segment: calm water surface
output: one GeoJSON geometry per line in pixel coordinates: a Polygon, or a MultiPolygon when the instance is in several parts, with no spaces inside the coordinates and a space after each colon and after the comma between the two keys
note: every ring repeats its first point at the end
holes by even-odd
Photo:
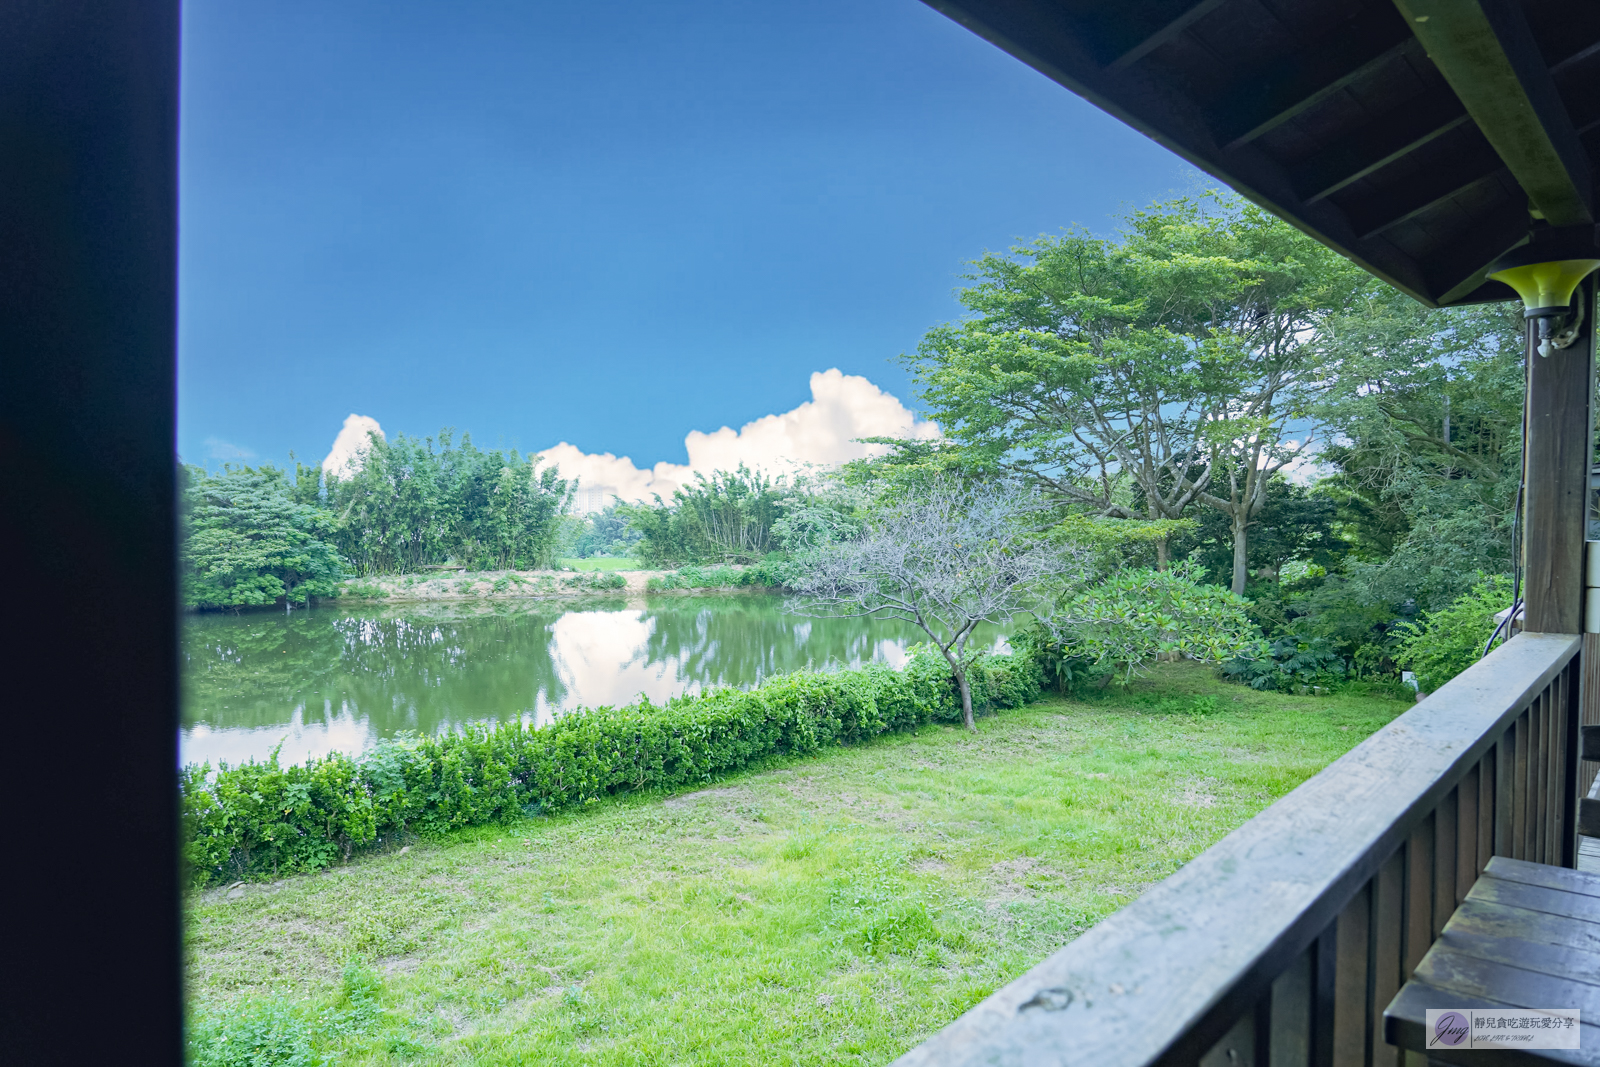
{"type": "MultiPolygon", "coordinates": [[[[783,613],[781,598],[749,595],[596,602],[575,606],[529,601],[321,607],[306,612],[189,616],[184,624],[184,702],[180,758],[185,764],[265,758],[280,742],[285,763],[336,750],[355,753],[398,731],[432,733],[473,723],[516,719],[539,724],[573,707],[629,703],[642,693],[655,702],[709,685],[743,685],[803,667],[881,662],[898,665],[921,632],[894,622],[803,618],[783,613]]],[[[984,645],[1002,642],[1001,630],[989,627],[978,635],[984,645]]]]}

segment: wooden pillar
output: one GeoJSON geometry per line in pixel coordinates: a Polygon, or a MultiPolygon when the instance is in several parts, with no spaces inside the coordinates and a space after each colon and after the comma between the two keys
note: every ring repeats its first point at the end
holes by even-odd
{"type": "Polygon", "coordinates": [[[0,509],[0,555],[7,563],[4,693],[6,761],[0,780],[0,809],[6,813],[4,934],[0,936],[0,1061],[17,1064],[179,1064],[183,1063],[177,770],[177,626],[174,450],[179,0],[9,0],[0,7],[0,509]]]}
{"type": "Polygon", "coordinates": [[[1593,389],[1595,287],[1592,279],[1583,283],[1581,297],[1588,311],[1581,337],[1567,349],[1554,351],[1547,358],[1537,354],[1534,324],[1530,321],[1527,337],[1527,434],[1524,452],[1526,485],[1525,506],[1525,629],[1536,632],[1580,633],[1584,589],[1583,568],[1588,478],[1591,455],[1590,404],[1593,389]]]}

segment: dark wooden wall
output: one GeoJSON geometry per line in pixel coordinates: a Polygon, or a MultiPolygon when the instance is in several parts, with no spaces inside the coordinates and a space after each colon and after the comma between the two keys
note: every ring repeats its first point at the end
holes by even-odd
{"type": "Polygon", "coordinates": [[[0,771],[0,810],[4,819],[4,940],[0,944],[0,1061],[21,1064],[181,1063],[180,919],[175,784],[177,725],[174,470],[178,20],[177,0],[9,0],[0,10],[0,556],[5,565],[4,756],[0,771]]]}

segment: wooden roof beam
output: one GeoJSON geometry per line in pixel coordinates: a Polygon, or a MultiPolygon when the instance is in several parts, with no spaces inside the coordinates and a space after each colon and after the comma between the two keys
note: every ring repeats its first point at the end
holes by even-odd
{"type": "Polygon", "coordinates": [[[1375,6],[1351,18],[1335,30],[1299,50],[1242,77],[1210,111],[1217,142],[1231,150],[1249,142],[1289,120],[1399,54],[1417,47],[1403,22],[1386,6],[1375,6]]]}
{"type": "MultiPolygon", "coordinates": [[[[1125,42],[1120,53],[1108,65],[1108,69],[1119,70],[1131,65],[1161,46],[1176,38],[1201,18],[1220,7],[1227,0],[1169,0],[1163,5],[1144,5],[1148,12],[1147,18],[1141,21],[1141,30],[1134,40],[1125,42]]],[[[1135,8],[1128,11],[1128,15],[1146,14],[1144,10],[1135,8]]]]}
{"type": "Polygon", "coordinates": [[[1357,235],[1365,239],[1421,214],[1433,206],[1504,173],[1506,168],[1491,146],[1479,139],[1474,138],[1475,143],[1445,164],[1425,169],[1391,186],[1386,186],[1344,205],[1345,214],[1357,235]]]}
{"type": "Polygon", "coordinates": [[[1365,124],[1353,134],[1288,169],[1291,182],[1306,203],[1316,202],[1371,174],[1470,121],[1458,98],[1442,88],[1440,92],[1416,101],[1408,101],[1402,106],[1365,124]]]}
{"type": "Polygon", "coordinates": [[[1426,256],[1427,283],[1430,290],[1438,294],[1437,304],[1444,306],[1469,300],[1512,299],[1515,295],[1508,286],[1486,280],[1487,265],[1527,239],[1528,217],[1524,206],[1517,201],[1503,204],[1479,219],[1452,243],[1426,256]]]}
{"type": "Polygon", "coordinates": [[[1396,6],[1469,113],[1536,207],[1553,226],[1580,225],[1594,223],[1593,182],[1588,160],[1519,4],[1512,0],[1394,0],[1396,6]]]}

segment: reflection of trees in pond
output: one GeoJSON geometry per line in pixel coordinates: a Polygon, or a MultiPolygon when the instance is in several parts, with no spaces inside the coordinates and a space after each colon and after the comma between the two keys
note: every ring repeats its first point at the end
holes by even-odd
{"type": "Polygon", "coordinates": [[[803,667],[866,661],[915,637],[908,626],[878,621],[808,618],[784,614],[776,597],[748,596],[661,598],[644,605],[617,600],[587,602],[505,601],[363,606],[298,612],[191,616],[183,628],[185,726],[230,733],[230,740],[209,742],[234,760],[242,751],[263,757],[299,716],[301,750],[326,751],[333,728],[355,748],[404,729],[431,733],[448,726],[565,709],[573,704],[624,704],[643,692],[658,701],[699,685],[746,684],[803,667]]]}
{"type": "Polygon", "coordinates": [[[213,616],[192,619],[184,629],[185,723],[232,727],[274,726],[287,722],[295,710],[302,709],[303,722],[320,722],[346,711],[370,719],[381,734],[403,729],[433,730],[446,723],[510,716],[534,709],[542,693],[546,702],[559,705],[564,690],[551,662],[549,625],[562,611],[543,604],[541,610],[472,610],[479,605],[428,606],[304,612],[291,616],[213,616]]]}
{"type": "MultiPolygon", "coordinates": [[[[649,662],[676,660],[680,681],[707,684],[747,684],[769,676],[809,667],[869,662],[885,640],[903,647],[916,642],[921,635],[915,628],[895,621],[804,617],[783,613],[774,599],[740,596],[715,598],[685,598],[652,603],[645,616],[654,623],[644,652],[649,662]]],[[[1002,631],[992,626],[978,635],[985,644],[1002,631]]]]}

